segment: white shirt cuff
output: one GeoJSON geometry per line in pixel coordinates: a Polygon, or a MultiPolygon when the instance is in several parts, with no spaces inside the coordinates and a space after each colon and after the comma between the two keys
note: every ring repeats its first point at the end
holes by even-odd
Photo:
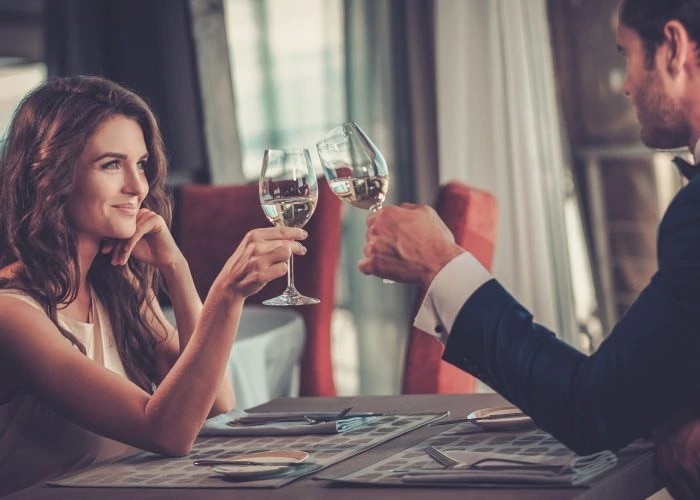
{"type": "Polygon", "coordinates": [[[444,344],[446,343],[455,320],[459,312],[465,303],[477,289],[493,277],[470,252],[464,252],[453,259],[440,270],[431,283],[413,323],[415,327],[435,337],[444,344]]]}

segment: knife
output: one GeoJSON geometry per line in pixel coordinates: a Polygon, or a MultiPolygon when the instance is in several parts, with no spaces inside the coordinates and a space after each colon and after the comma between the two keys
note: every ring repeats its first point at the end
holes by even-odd
{"type": "Polygon", "coordinates": [[[527,415],[521,412],[514,412],[510,413],[494,414],[481,417],[464,417],[456,419],[452,419],[443,421],[438,421],[429,425],[433,426],[452,424],[454,423],[469,422],[492,421],[504,419],[520,417],[525,417],[529,418],[527,415]]]}
{"type": "Polygon", "coordinates": [[[384,416],[384,413],[374,412],[353,412],[345,414],[339,418],[337,413],[332,414],[316,412],[309,412],[307,413],[280,413],[267,415],[261,414],[240,417],[227,423],[227,425],[232,426],[245,425],[245,426],[287,422],[296,422],[309,423],[310,420],[316,423],[325,422],[331,422],[345,419],[384,416]]]}

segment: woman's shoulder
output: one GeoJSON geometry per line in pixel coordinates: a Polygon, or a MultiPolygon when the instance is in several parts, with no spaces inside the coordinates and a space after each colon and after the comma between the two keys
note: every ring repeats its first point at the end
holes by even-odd
{"type": "MultiPolygon", "coordinates": [[[[25,292],[17,289],[9,288],[0,288],[0,299],[6,297],[10,297],[16,299],[25,303],[32,306],[37,309],[42,310],[41,305],[33,298],[25,292]]],[[[6,305],[3,304],[4,300],[0,300],[0,309],[4,307],[11,307],[11,302],[6,305]]]]}
{"type": "MultiPolygon", "coordinates": [[[[10,285],[3,287],[1,283],[14,277],[21,268],[22,263],[16,262],[0,269],[0,297],[12,297],[33,306],[38,309],[42,309],[39,303],[26,292],[15,288],[10,285]]],[[[5,302],[0,300],[0,308],[3,307],[2,302],[5,302]]]]}

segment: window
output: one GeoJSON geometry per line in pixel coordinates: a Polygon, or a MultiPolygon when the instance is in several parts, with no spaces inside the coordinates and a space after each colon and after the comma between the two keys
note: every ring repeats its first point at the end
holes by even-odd
{"type": "Polygon", "coordinates": [[[0,58],[0,88],[2,88],[0,95],[0,137],[4,138],[13,115],[16,108],[26,93],[41,83],[46,80],[46,68],[44,64],[40,63],[17,65],[13,63],[14,59],[4,58],[0,58]]]}
{"type": "Polygon", "coordinates": [[[342,0],[227,0],[225,4],[226,20],[239,131],[242,151],[244,176],[251,180],[258,179],[264,150],[268,148],[309,148],[317,168],[320,168],[314,148],[316,142],[328,128],[343,122],[345,115],[342,0]]]}

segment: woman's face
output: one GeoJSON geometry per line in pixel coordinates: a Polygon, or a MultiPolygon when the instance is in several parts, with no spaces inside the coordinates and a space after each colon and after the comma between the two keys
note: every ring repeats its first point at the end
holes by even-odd
{"type": "Polygon", "coordinates": [[[145,173],[145,166],[148,155],[142,130],[137,121],[122,115],[114,115],[106,120],[89,139],[77,162],[73,190],[68,198],[68,211],[70,219],[79,241],[89,240],[98,245],[106,238],[125,239],[133,235],[136,228],[136,216],[141,204],[148,192],[148,184],[145,173]]]}

